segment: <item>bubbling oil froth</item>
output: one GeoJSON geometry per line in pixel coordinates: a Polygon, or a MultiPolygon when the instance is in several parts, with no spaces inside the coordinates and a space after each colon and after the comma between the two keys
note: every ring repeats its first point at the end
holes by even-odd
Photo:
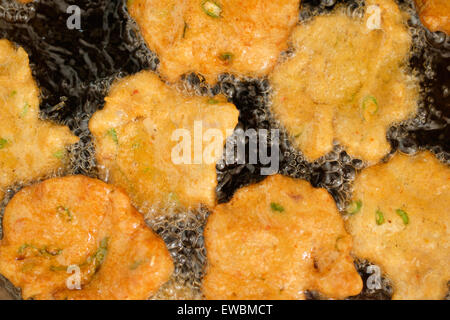
{"type": "MultiPolygon", "coordinates": [[[[21,5],[14,1],[0,0],[0,34],[24,47],[30,55],[31,66],[42,93],[41,114],[42,118],[67,125],[80,139],[79,143],[69,149],[69,169],[53,173],[42,179],[69,174],[82,174],[98,178],[94,147],[88,125],[91,115],[102,107],[110,86],[115,80],[144,69],[156,70],[159,62],[157,56],[148,50],[133,21],[128,15],[124,1],[97,0],[83,1],[60,1],[60,6],[55,6],[53,1],[42,0],[25,5],[21,5]],[[83,32],[69,31],[65,26],[65,8],[72,3],[87,9],[82,22],[83,32]],[[105,26],[97,21],[107,21],[105,26]]],[[[238,78],[232,75],[222,75],[217,85],[209,87],[200,75],[186,75],[177,87],[181,92],[198,95],[215,95],[221,92],[240,109],[239,129],[268,129],[275,128],[280,130],[280,173],[307,180],[317,187],[324,187],[332,194],[340,210],[344,210],[351,196],[353,182],[357,172],[366,166],[362,161],[349,156],[343,147],[335,144],[333,151],[313,163],[307,162],[301,153],[292,146],[286,133],[271,115],[268,108],[271,89],[267,79],[238,78]]],[[[416,117],[394,126],[387,135],[394,149],[413,154],[424,147],[432,150],[442,162],[450,164],[449,127],[448,123],[450,116],[448,109],[450,95],[448,69],[450,54],[450,38],[442,33],[431,33],[423,28],[415,11],[413,0],[399,1],[401,9],[410,16],[408,25],[413,41],[410,56],[409,72],[419,77],[422,85],[420,109],[416,117]]],[[[169,205],[162,216],[156,217],[154,207],[140,208],[148,223],[164,240],[175,262],[175,273],[153,298],[158,299],[195,299],[202,298],[200,290],[206,259],[203,237],[203,229],[209,212],[201,207],[195,210],[181,210],[169,205]]],[[[260,164],[227,164],[222,160],[217,165],[218,182],[217,191],[219,202],[227,202],[238,188],[263,179],[259,174],[260,164]]],[[[322,14],[328,14],[343,2],[334,0],[304,0],[299,20],[303,22],[322,14]]],[[[345,1],[348,15],[357,18],[364,14],[364,0],[345,1]]],[[[384,293],[365,291],[358,297],[367,298],[390,298],[389,286],[385,287],[384,293]]],[[[20,183],[11,187],[2,203],[1,216],[5,206],[15,193],[27,184],[20,183]]],[[[20,298],[20,292],[7,283],[6,287],[13,297],[20,298]]],[[[367,262],[358,262],[358,269],[363,270],[367,262]]],[[[289,50],[282,55],[281,60],[292,54],[289,50]]]]}

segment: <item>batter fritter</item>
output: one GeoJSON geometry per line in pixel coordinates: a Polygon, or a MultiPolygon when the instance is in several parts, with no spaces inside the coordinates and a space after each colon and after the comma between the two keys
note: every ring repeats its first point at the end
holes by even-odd
{"type": "Polygon", "coordinates": [[[343,221],[331,196],[323,189],[315,189],[306,181],[276,175],[269,177],[262,182],[238,190],[229,203],[218,205],[208,219],[205,231],[205,243],[207,251],[208,265],[203,285],[203,292],[208,299],[305,299],[305,290],[316,290],[331,298],[342,298],[358,294],[362,288],[362,281],[355,269],[350,252],[352,245],[352,240],[345,230],[343,221]]]}
{"type": "Polygon", "coordinates": [[[163,283],[167,281],[173,270],[173,263],[163,241],[147,227],[141,215],[133,208],[127,195],[121,190],[97,180],[81,176],[71,176],[62,178],[51,179],[24,189],[14,196],[6,208],[3,220],[4,236],[0,243],[0,272],[16,286],[22,288],[22,298],[28,299],[145,299],[150,297],[163,283]]]}
{"type": "Polygon", "coordinates": [[[136,21],[150,49],[156,52],[160,59],[159,72],[171,82],[178,80],[181,75],[192,72],[201,73],[210,84],[216,83],[219,73],[232,73],[249,76],[265,76],[274,66],[280,53],[287,48],[287,42],[290,32],[297,22],[300,4],[300,0],[249,0],[243,1],[231,0],[128,0],[128,7],[130,14],[136,21]]]}
{"type": "Polygon", "coordinates": [[[39,91],[35,82],[32,77],[27,54],[22,48],[16,48],[7,40],[0,40],[0,200],[3,196],[6,188],[18,182],[28,182],[50,174],[65,166],[66,160],[66,147],[77,142],[78,138],[72,134],[67,127],[53,124],[39,119],[39,91]]]}
{"type": "Polygon", "coordinates": [[[415,0],[416,6],[421,20],[424,25],[431,31],[441,31],[445,32],[450,35],[450,2],[447,0],[415,0]]]}
{"type": "Polygon", "coordinates": [[[447,283],[450,279],[450,211],[450,169],[428,152],[424,152],[412,157],[398,154],[387,163],[377,165],[363,171],[355,180],[353,200],[359,203],[359,208],[349,215],[346,225],[348,231],[353,237],[353,251],[356,256],[366,259],[380,266],[393,282],[394,299],[443,299],[448,291],[447,283]]]}
{"type": "Polygon", "coordinates": [[[302,151],[309,160],[313,160],[331,151],[335,140],[344,146],[349,153],[370,163],[375,163],[389,152],[390,146],[386,138],[386,132],[393,123],[403,120],[414,114],[417,108],[418,91],[415,79],[404,72],[411,43],[411,38],[401,12],[393,0],[367,0],[366,5],[366,13],[363,19],[350,18],[342,9],[330,15],[317,17],[300,25],[295,29],[291,38],[295,51],[294,56],[278,66],[270,77],[274,92],[271,110],[290,134],[297,147],[302,151]]]}
{"type": "Polygon", "coordinates": [[[152,72],[145,71],[138,74],[121,80],[114,84],[106,100],[104,109],[96,113],[90,121],[90,129],[95,138],[96,155],[102,177],[125,189],[139,208],[151,206],[157,208],[172,204],[188,208],[195,207],[201,204],[211,207],[216,203],[215,188],[217,184],[216,171],[216,163],[222,156],[227,131],[232,132],[237,124],[239,113],[235,106],[227,102],[224,97],[218,96],[213,98],[188,96],[166,85],[152,72]],[[221,135],[215,138],[214,145],[220,148],[215,152],[208,152],[208,146],[213,143],[207,139],[207,133],[210,128],[221,135]],[[180,143],[186,146],[185,152],[178,148],[180,143]],[[204,158],[205,153],[211,156],[204,158]]]}

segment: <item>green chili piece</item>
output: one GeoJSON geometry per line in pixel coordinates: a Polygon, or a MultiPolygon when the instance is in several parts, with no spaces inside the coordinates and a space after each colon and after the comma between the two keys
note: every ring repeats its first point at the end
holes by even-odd
{"type": "Polygon", "coordinates": [[[355,200],[357,201],[352,201],[349,205],[346,210],[347,213],[353,215],[357,213],[361,210],[362,206],[362,201],[360,200],[355,200]]]}
{"type": "Polygon", "coordinates": [[[21,245],[18,250],[19,255],[20,254],[23,254],[26,249],[28,248],[37,249],[36,247],[30,244],[26,243],[22,245],[21,245]]]}
{"type": "Polygon", "coordinates": [[[95,270],[98,271],[98,270],[104,261],[105,258],[107,254],[108,248],[108,243],[109,239],[110,238],[106,237],[101,240],[100,245],[95,254],[93,258],[95,259],[95,270]]]}
{"type": "Polygon", "coordinates": [[[27,103],[25,103],[25,104],[20,115],[20,118],[24,118],[28,112],[30,107],[31,106],[27,103]]]}
{"type": "Polygon", "coordinates": [[[406,211],[405,213],[405,211],[401,209],[397,209],[396,212],[402,219],[404,224],[407,225],[409,224],[409,217],[407,213],[406,211]]]}
{"type": "Polygon", "coordinates": [[[50,266],[50,270],[54,272],[61,271],[66,271],[68,267],[66,266],[61,265],[59,266],[52,266],[54,265],[50,266]]]}
{"type": "Polygon", "coordinates": [[[221,53],[219,57],[220,59],[220,60],[224,61],[228,63],[232,61],[234,57],[234,55],[233,54],[229,52],[224,52],[226,53],[221,53]]]}
{"type": "Polygon", "coordinates": [[[142,260],[137,260],[139,261],[135,261],[130,267],[130,270],[134,270],[138,268],[144,261],[142,260]]]}
{"type": "Polygon", "coordinates": [[[109,130],[108,129],[107,133],[117,145],[119,144],[117,132],[116,132],[115,128],[113,128],[109,130]]]}
{"type": "Polygon", "coordinates": [[[273,202],[270,205],[270,206],[273,211],[282,212],[285,210],[284,207],[277,203],[273,202]]]}
{"type": "Polygon", "coordinates": [[[8,142],[6,139],[2,138],[0,138],[0,149],[3,149],[6,145],[8,142]]]}
{"type": "Polygon", "coordinates": [[[218,104],[219,102],[219,100],[212,98],[211,98],[207,100],[207,103],[210,104],[218,104]]]}
{"type": "Polygon", "coordinates": [[[59,150],[54,153],[53,154],[54,157],[58,159],[62,159],[64,156],[64,150],[59,150]]]}
{"type": "Polygon", "coordinates": [[[222,10],[221,6],[217,3],[214,1],[207,0],[202,2],[202,8],[205,13],[209,16],[215,18],[219,18],[221,14],[222,10]]]}
{"type": "Polygon", "coordinates": [[[377,100],[374,96],[370,95],[369,95],[365,97],[364,98],[361,105],[362,115],[364,119],[364,114],[367,108],[367,112],[369,112],[369,114],[374,115],[378,112],[378,108],[379,109],[377,100]],[[368,109],[370,104],[376,105],[374,106],[376,107],[372,110],[373,109],[368,109]]]}
{"type": "Polygon", "coordinates": [[[179,202],[179,198],[177,194],[178,193],[172,192],[170,192],[168,196],[169,200],[170,201],[179,203],[177,202],[179,202]]]}
{"type": "Polygon", "coordinates": [[[376,212],[376,221],[377,225],[382,225],[385,221],[384,215],[382,211],[378,210],[376,212]]]}
{"type": "Polygon", "coordinates": [[[65,207],[61,206],[60,205],[57,209],[57,211],[60,217],[70,222],[71,220],[72,222],[72,215],[69,209],[65,207]]]}
{"type": "Polygon", "coordinates": [[[56,256],[61,254],[62,253],[62,249],[58,249],[52,250],[48,249],[48,247],[43,247],[45,248],[39,249],[39,253],[44,256],[56,256]]]}

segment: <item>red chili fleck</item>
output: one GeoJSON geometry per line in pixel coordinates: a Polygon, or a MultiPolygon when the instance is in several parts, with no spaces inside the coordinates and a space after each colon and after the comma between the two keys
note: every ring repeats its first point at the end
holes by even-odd
{"type": "Polygon", "coordinates": [[[296,201],[298,201],[304,198],[302,197],[304,196],[300,195],[292,194],[288,194],[289,197],[296,201]]]}

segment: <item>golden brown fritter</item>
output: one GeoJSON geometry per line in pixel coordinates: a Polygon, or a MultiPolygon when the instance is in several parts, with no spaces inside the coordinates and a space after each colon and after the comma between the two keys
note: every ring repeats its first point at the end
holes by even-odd
{"type": "Polygon", "coordinates": [[[406,61],[411,43],[411,39],[401,13],[393,0],[371,0],[366,2],[366,14],[363,19],[350,18],[341,10],[329,15],[316,17],[311,21],[298,26],[294,31],[291,40],[295,50],[294,56],[278,66],[270,77],[274,91],[271,109],[275,116],[290,134],[297,147],[302,151],[309,160],[313,160],[331,151],[335,140],[344,146],[348,152],[354,156],[372,163],[377,162],[390,151],[390,146],[386,138],[386,131],[394,123],[405,119],[413,115],[417,108],[418,92],[415,79],[405,74],[402,66],[406,61]],[[380,26],[375,22],[378,7],[381,17],[380,26]]]}
{"type": "Polygon", "coordinates": [[[72,176],[61,178],[56,178],[25,188],[15,195],[6,208],[3,223],[4,236],[0,243],[0,272],[16,286],[22,288],[22,298],[47,299],[145,299],[150,297],[169,277],[173,269],[173,263],[163,241],[146,226],[142,216],[133,208],[127,195],[120,190],[97,180],[81,176],[72,176]],[[70,290],[67,286],[67,280],[74,275],[67,272],[70,266],[79,267],[81,290],[70,290]]]}
{"type": "Polygon", "coordinates": [[[415,156],[397,155],[387,163],[381,164],[365,170],[357,177],[354,188],[354,201],[360,201],[362,205],[360,211],[348,217],[346,226],[354,241],[353,251],[356,256],[367,259],[380,266],[393,282],[394,299],[443,299],[448,291],[447,283],[450,279],[450,169],[428,152],[424,152],[415,156]]]}
{"type": "Polygon", "coordinates": [[[446,0],[415,0],[416,6],[421,20],[424,25],[431,31],[442,31],[450,35],[450,1],[446,0]]]}
{"type": "Polygon", "coordinates": [[[31,181],[52,173],[64,167],[66,155],[66,147],[77,142],[78,138],[72,134],[66,126],[59,126],[39,119],[39,91],[32,77],[26,52],[21,48],[15,48],[8,40],[0,40],[0,200],[3,196],[5,189],[14,183],[31,181]]]}
{"type": "Polygon", "coordinates": [[[160,59],[159,72],[171,82],[177,81],[181,75],[192,72],[201,73],[211,85],[216,82],[219,74],[224,73],[231,73],[249,76],[264,76],[273,68],[281,52],[287,49],[287,40],[290,32],[297,22],[300,4],[298,0],[248,0],[244,1],[232,0],[128,0],[128,10],[139,26],[144,38],[150,49],[157,53],[160,59]]]}
{"type": "Polygon", "coordinates": [[[94,115],[90,122],[90,129],[95,138],[96,154],[102,177],[125,189],[139,208],[151,206],[158,208],[170,203],[189,208],[196,207],[201,203],[211,207],[216,203],[215,188],[217,184],[216,171],[216,163],[222,155],[227,130],[233,131],[238,121],[238,111],[234,105],[227,103],[223,96],[212,98],[187,96],[163,83],[154,73],[145,71],[138,74],[121,80],[114,84],[106,100],[105,108],[94,115]],[[209,129],[217,130],[222,136],[216,145],[221,148],[216,153],[212,152],[209,158],[196,159],[194,152],[196,145],[195,139],[203,139],[203,149],[196,155],[207,152],[206,134],[209,129]],[[190,142],[186,154],[191,159],[185,163],[180,163],[182,159],[174,159],[179,143],[177,133],[184,130],[190,137],[182,140],[190,142]],[[197,122],[197,129],[193,128],[197,122]]]}
{"type": "Polygon", "coordinates": [[[203,292],[208,299],[303,299],[306,290],[316,290],[331,298],[341,298],[358,294],[362,288],[362,281],[355,269],[350,253],[352,240],[345,230],[343,221],[331,196],[323,189],[315,189],[305,181],[274,175],[260,183],[238,190],[229,203],[218,205],[208,219],[205,231],[205,239],[208,261],[207,271],[203,285],[203,292]]]}

